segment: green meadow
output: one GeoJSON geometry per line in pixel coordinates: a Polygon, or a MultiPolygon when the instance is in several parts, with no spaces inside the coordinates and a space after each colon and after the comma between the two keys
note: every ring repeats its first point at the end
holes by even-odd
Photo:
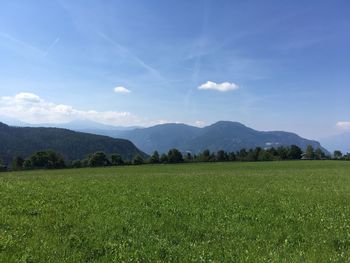
{"type": "Polygon", "coordinates": [[[12,172],[0,174],[0,262],[178,262],[350,262],[350,162],[334,161],[287,161],[282,162],[240,163],[208,163],[165,165],[149,165],[97,168],[12,172]]]}

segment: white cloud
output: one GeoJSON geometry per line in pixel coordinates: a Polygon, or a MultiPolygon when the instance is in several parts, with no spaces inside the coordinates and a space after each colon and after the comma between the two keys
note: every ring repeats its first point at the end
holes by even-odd
{"type": "Polygon", "coordinates": [[[206,123],[205,121],[198,120],[194,122],[194,125],[198,127],[203,127],[207,124],[206,123]]]}
{"type": "Polygon", "coordinates": [[[115,87],[114,90],[115,93],[130,93],[131,91],[122,86],[117,86],[119,87],[115,87]]]}
{"type": "Polygon", "coordinates": [[[220,83],[216,83],[211,81],[207,81],[207,82],[203,84],[198,87],[199,90],[216,90],[222,92],[226,92],[231,90],[235,90],[239,89],[239,86],[237,84],[233,83],[226,82],[220,83]]]}
{"type": "Polygon", "coordinates": [[[337,122],[336,125],[338,128],[343,129],[350,129],[350,121],[339,121],[341,122],[337,122]]]}
{"type": "Polygon", "coordinates": [[[17,119],[21,121],[34,124],[45,123],[64,123],[79,119],[85,120],[89,120],[101,123],[113,125],[141,125],[145,123],[137,117],[129,112],[107,111],[84,110],[80,110],[68,105],[51,103],[41,99],[38,95],[30,93],[18,93],[17,95],[13,96],[0,97],[0,111],[1,115],[17,119]]]}

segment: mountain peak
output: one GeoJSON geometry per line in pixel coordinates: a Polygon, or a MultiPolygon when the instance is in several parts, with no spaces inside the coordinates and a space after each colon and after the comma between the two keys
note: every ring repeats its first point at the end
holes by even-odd
{"type": "Polygon", "coordinates": [[[242,127],[249,128],[243,124],[239,122],[231,121],[219,121],[209,126],[231,126],[242,127]]]}

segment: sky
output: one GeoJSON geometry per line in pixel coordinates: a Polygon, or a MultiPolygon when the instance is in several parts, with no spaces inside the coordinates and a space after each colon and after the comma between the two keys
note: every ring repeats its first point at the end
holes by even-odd
{"type": "Polygon", "coordinates": [[[350,130],[350,0],[273,1],[247,0],[176,0],[106,0],[102,1],[80,0],[0,0],[0,119],[13,118],[28,123],[62,123],[84,119],[117,126],[146,126],[170,122],[179,122],[199,126],[205,126],[220,120],[238,121],[253,128],[261,130],[282,130],[295,132],[304,137],[316,139],[350,130]]]}

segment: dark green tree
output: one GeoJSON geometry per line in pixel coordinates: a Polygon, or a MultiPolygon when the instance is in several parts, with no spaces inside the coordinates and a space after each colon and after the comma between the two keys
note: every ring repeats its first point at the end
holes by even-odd
{"type": "Polygon", "coordinates": [[[83,167],[82,162],[81,160],[75,160],[71,162],[71,167],[75,168],[79,168],[83,167]]]}
{"type": "Polygon", "coordinates": [[[227,158],[226,156],[227,160],[232,161],[236,161],[237,159],[237,157],[235,153],[234,152],[230,152],[227,156],[227,154],[226,152],[227,158]]]}
{"type": "Polygon", "coordinates": [[[0,160],[0,172],[4,172],[7,171],[7,167],[6,166],[2,160],[1,158],[0,160]]]}
{"type": "Polygon", "coordinates": [[[124,162],[121,155],[119,154],[112,154],[110,158],[111,158],[111,164],[115,166],[122,165],[124,164],[124,162]]]}
{"type": "Polygon", "coordinates": [[[336,159],[341,159],[343,156],[342,152],[339,150],[335,150],[333,154],[335,160],[336,159]]]}
{"type": "Polygon", "coordinates": [[[54,169],[63,168],[65,167],[65,163],[63,157],[59,154],[53,151],[49,150],[45,151],[41,151],[37,152],[32,155],[27,159],[24,162],[23,167],[27,169],[54,169]]]}
{"type": "Polygon", "coordinates": [[[258,154],[258,161],[272,161],[274,157],[273,156],[270,152],[263,149],[261,149],[258,154]]]}
{"type": "Polygon", "coordinates": [[[91,167],[99,167],[106,166],[110,165],[110,161],[108,160],[107,155],[103,152],[95,152],[95,153],[89,156],[88,161],[88,165],[91,167]]]}
{"type": "Polygon", "coordinates": [[[27,169],[33,169],[33,166],[31,161],[28,157],[26,160],[25,158],[23,165],[23,169],[29,170],[27,169]]]}
{"type": "Polygon", "coordinates": [[[18,171],[18,170],[22,170],[23,169],[24,159],[22,158],[23,157],[17,156],[13,158],[12,163],[12,169],[18,171]]]}
{"type": "Polygon", "coordinates": [[[149,162],[153,164],[155,164],[160,163],[160,159],[158,151],[154,151],[154,152],[150,158],[149,162]]]}
{"type": "Polygon", "coordinates": [[[174,148],[174,149],[169,150],[168,155],[168,162],[171,163],[179,163],[184,162],[183,156],[182,155],[180,151],[174,148]]]}
{"type": "Polygon", "coordinates": [[[253,151],[253,149],[249,149],[249,150],[246,156],[243,160],[246,161],[253,162],[258,160],[258,156],[257,154],[259,153],[259,149],[258,151],[254,149],[253,151]]]}
{"type": "Polygon", "coordinates": [[[301,159],[302,155],[302,149],[299,147],[295,145],[291,145],[291,147],[289,149],[288,155],[288,159],[295,160],[301,159]]]}
{"type": "Polygon", "coordinates": [[[227,161],[226,156],[227,156],[225,152],[226,151],[220,150],[219,150],[216,155],[216,160],[219,162],[227,161]]]}
{"type": "Polygon", "coordinates": [[[185,162],[191,162],[195,159],[194,158],[190,152],[187,152],[184,159],[185,162]]]}
{"type": "Polygon", "coordinates": [[[310,145],[308,145],[306,149],[305,156],[306,159],[314,159],[315,157],[314,148],[310,145]]]}
{"type": "Polygon", "coordinates": [[[136,165],[140,165],[144,163],[144,161],[142,157],[138,154],[134,157],[133,162],[133,164],[136,165]]]}
{"type": "Polygon", "coordinates": [[[237,159],[240,161],[244,161],[246,158],[248,154],[248,153],[245,148],[241,149],[237,154],[237,159]]]}
{"type": "Polygon", "coordinates": [[[160,158],[160,162],[163,163],[167,163],[168,161],[168,156],[164,153],[163,153],[160,158]]]}
{"type": "Polygon", "coordinates": [[[207,149],[203,151],[200,157],[201,160],[200,161],[206,162],[210,161],[210,157],[211,158],[209,149],[207,149]]]}
{"type": "Polygon", "coordinates": [[[285,147],[281,146],[276,149],[278,158],[281,160],[287,160],[288,158],[288,149],[285,147]]]}
{"type": "Polygon", "coordinates": [[[314,156],[315,159],[320,160],[324,159],[326,157],[324,152],[319,148],[318,147],[315,151],[314,156]]]}

